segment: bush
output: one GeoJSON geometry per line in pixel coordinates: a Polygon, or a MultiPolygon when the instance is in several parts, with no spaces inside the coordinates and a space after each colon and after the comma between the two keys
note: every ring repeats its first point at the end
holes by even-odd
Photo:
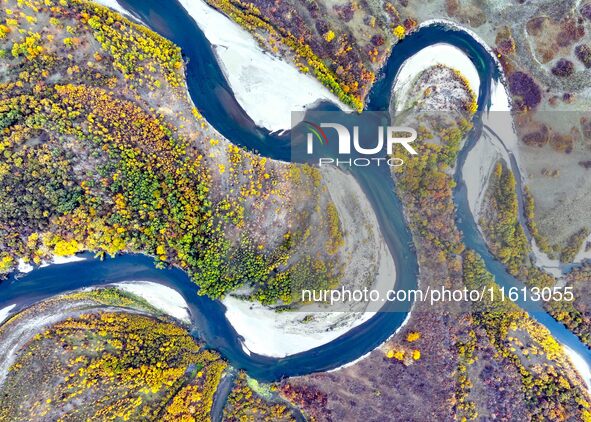
{"type": "Polygon", "coordinates": [[[518,100],[518,105],[522,108],[534,109],[541,102],[541,92],[540,88],[530,75],[520,71],[512,73],[509,77],[509,88],[513,96],[519,97],[518,100]]]}
{"type": "Polygon", "coordinates": [[[580,44],[582,45],[578,45],[575,49],[575,54],[578,59],[583,63],[586,68],[590,68],[591,66],[591,48],[586,44],[580,44]]]}
{"type": "Polygon", "coordinates": [[[562,58],[555,65],[552,69],[552,73],[556,76],[561,77],[567,77],[571,76],[574,72],[574,64],[570,61],[566,59],[562,58]]]}
{"type": "Polygon", "coordinates": [[[581,15],[587,19],[591,20],[591,3],[589,3],[584,5],[583,5],[580,10],[581,15]]]}

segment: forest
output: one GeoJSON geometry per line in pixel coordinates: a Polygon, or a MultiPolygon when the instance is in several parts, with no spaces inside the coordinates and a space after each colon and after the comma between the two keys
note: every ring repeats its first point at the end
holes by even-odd
{"type": "Polygon", "coordinates": [[[19,325],[42,315],[48,316],[67,308],[69,313],[59,317],[58,321],[27,334],[30,338],[25,337],[0,389],[4,399],[0,411],[0,421],[43,419],[78,420],[82,419],[121,420],[156,419],[161,420],[205,420],[209,418],[215,392],[227,365],[215,351],[207,350],[190,336],[185,329],[137,297],[111,288],[80,292],[42,302],[13,317],[0,328],[0,339],[9,340],[12,330],[19,330],[19,325]]]}
{"type": "Polygon", "coordinates": [[[153,256],[157,266],[175,265],[187,271],[199,283],[200,293],[216,298],[247,284],[253,298],[268,304],[293,302],[292,286],[315,281],[298,278],[302,265],[297,258],[310,219],[319,217],[318,234],[304,248],[319,251],[312,260],[320,278],[338,282],[339,252],[343,244],[339,217],[323,189],[318,169],[276,163],[245,151],[222,139],[190,104],[184,86],[184,64],[179,47],[101,6],[81,0],[27,1],[3,0],[0,68],[0,152],[4,158],[0,164],[0,273],[14,269],[20,261],[38,265],[57,256],[69,256],[81,251],[93,251],[99,256],[135,251],[153,256]],[[263,221],[284,217],[285,224],[265,233],[263,221]],[[313,212],[318,206],[327,207],[328,213],[313,212]],[[291,214],[286,211],[295,207],[303,212],[291,214]],[[172,110],[168,98],[176,100],[172,110]]]}

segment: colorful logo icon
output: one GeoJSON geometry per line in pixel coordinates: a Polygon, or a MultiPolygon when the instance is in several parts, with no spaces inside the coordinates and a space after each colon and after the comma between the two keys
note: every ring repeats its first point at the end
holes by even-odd
{"type": "Polygon", "coordinates": [[[308,127],[308,128],[314,135],[317,140],[322,144],[326,144],[328,143],[328,139],[325,133],[321,127],[311,122],[307,121],[303,121],[308,127]]]}

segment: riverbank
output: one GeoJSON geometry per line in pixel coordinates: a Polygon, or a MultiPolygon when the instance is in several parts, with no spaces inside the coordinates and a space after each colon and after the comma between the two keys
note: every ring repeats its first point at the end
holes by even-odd
{"type": "MultiPolygon", "coordinates": [[[[316,303],[302,306],[293,311],[277,312],[260,304],[228,295],[222,302],[226,308],[226,317],[235,330],[243,339],[242,343],[245,350],[264,356],[283,357],[307,351],[328,343],[367,321],[382,307],[383,303],[364,303],[355,301],[337,304],[331,307],[316,303]]],[[[339,253],[349,258],[340,284],[344,288],[352,291],[370,288],[380,292],[380,297],[385,297],[386,291],[395,287],[396,279],[396,268],[392,257],[380,231],[378,222],[370,203],[359,185],[351,175],[334,168],[326,168],[321,171],[329,193],[337,209],[344,234],[344,245],[339,253]]]]}
{"type": "Polygon", "coordinates": [[[118,0],[92,0],[102,5],[110,8],[124,16],[131,19],[135,18],[124,8],[116,1],[118,0]]]}
{"type": "Polygon", "coordinates": [[[591,394],[591,369],[585,360],[577,353],[573,350],[567,346],[563,345],[564,350],[574,367],[585,383],[588,392],[591,394]]]}
{"type": "Polygon", "coordinates": [[[412,88],[417,77],[424,71],[438,65],[442,65],[459,71],[467,80],[471,89],[478,98],[480,83],[480,79],[477,71],[474,65],[467,55],[458,48],[449,44],[443,43],[437,43],[421,50],[405,61],[396,75],[392,90],[394,98],[395,110],[400,111],[405,109],[405,103],[409,93],[412,88]]]}
{"type": "MultiPolygon", "coordinates": [[[[50,261],[43,261],[37,268],[42,268],[51,265],[59,265],[71,263],[76,262],[83,261],[87,258],[80,256],[75,255],[67,256],[61,256],[53,255],[50,261]]],[[[24,274],[28,273],[34,270],[36,267],[29,263],[24,261],[22,258],[18,260],[17,271],[24,274]]]]}
{"type": "MultiPolygon", "coordinates": [[[[10,323],[10,330],[6,330],[4,325],[0,325],[0,366],[0,385],[4,382],[21,346],[45,328],[53,324],[66,318],[67,316],[75,314],[71,305],[66,303],[53,306],[49,306],[41,312],[36,313],[29,308],[25,311],[25,317],[19,318],[15,321],[10,323]]],[[[4,312],[8,308],[4,308],[1,312],[4,312]]],[[[8,316],[8,311],[4,317],[8,316]]],[[[0,315],[0,320],[4,319],[0,315]]],[[[9,321],[16,320],[14,318],[9,321]]]]}
{"type": "Polygon", "coordinates": [[[264,356],[281,358],[310,350],[330,342],[371,318],[375,313],[355,314],[344,312],[307,313],[303,311],[287,312],[278,313],[255,302],[251,302],[229,296],[221,301],[227,309],[225,316],[242,339],[241,343],[248,354],[253,353],[264,356]],[[312,320],[307,323],[306,316],[312,316],[312,320]]]}
{"type": "MultiPolygon", "coordinates": [[[[292,125],[292,112],[309,110],[322,101],[328,101],[347,111],[352,109],[344,104],[312,75],[299,72],[295,67],[279,57],[274,56],[263,50],[252,35],[230,19],[210,6],[202,0],[180,0],[180,4],[197,24],[210,43],[226,79],[240,105],[257,126],[268,129],[271,133],[289,130],[292,125]]],[[[114,10],[135,22],[140,21],[115,0],[96,0],[96,2],[114,10]]]]}
{"type": "MultiPolygon", "coordinates": [[[[226,322],[223,317],[223,313],[217,312],[218,303],[195,298],[188,293],[185,297],[190,297],[191,306],[204,314],[203,320],[196,321],[195,327],[204,327],[208,335],[202,337],[214,348],[219,348],[231,361],[235,361],[239,367],[248,369],[255,376],[267,379],[272,378],[276,379],[288,375],[326,370],[352,360],[374,348],[395,330],[402,321],[396,319],[397,314],[382,314],[369,321],[367,325],[312,353],[299,355],[290,359],[261,359],[257,357],[248,358],[244,357],[232,331],[226,328],[226,322]]],[[[85,279],[77,275],[86,275],[88,280],[102,281],[128,275],[128,271],[138,271],[138,261],[148,265],[154,264],[141,257],[119,257],[116,264],[112,262],[102,263],[93,267],[96,271],[92,273],[83,273],[94,263],[88,262],[75,268],[76,280],[61,283],[60,288],[72,285],[85,279]]],[[[393,196],[390,189],[378,190],[387,183],[385,179],[379,179],[371,187],[381,194],[388,190],[389,195],[371,195],[376,204],[376,210],[384,209],[380,213],[386,222],[382,225],[391,242],[400,242],[404,246],[411,245],[411,241],[405,234],[405,225],[387,225],[392,220],[397,222],[401,213],[397,203],[391,200],[393,196]]],[[[413,265],[413,253],[406,248],[400,248],[394,251],[401,262],[400,278],[404,281],[399,288],[407,289],[416,285],[416,269],[413,265]]],[[[225,109],[218,113],[220,120],[228,120],[228,125],[223,127],[224,133],[235,133],[238,139],[244,132],[241,127],[245,119],[235,122],[234,114],[224,114],[225,109]]],[[[158,272],[154,270],[153,277],[161,277],[165,274],[173,274],[175,285],[183,286],[184,292],[194,292],[196,286],[188,284],[188,280],[176,272],[158,272]]],[[[155,19],[171,23],[177,23],[173,20],[167,20],[166,10],[173,8],[175,4],[163,6],[153,5],[149,12],[155,19]]],[[[265,131],[249,126],[248,130],[253,130],[262,139],[261,143],[252,142],[252,148],[262,150],[261,154],[271,156],[269,149],[259,148],[273,138],[265,137],[265,131]]],[[[49,285],[43,276],[44,272],[40,274],[31,274],[27,289],[42,288],[49,285]]],[[[217,107],[221,101],[216,95],[202,95],[197,105],[202,109],[207,109],[208,102],[213,102],[217,107]]],[[[205,51],[204,56],[193,54],[189,63],[201,60],[205,63],[215,65],[215,60],[209,57],[205,51]]],[[[19,287],[17,282],[3,290],[10,295],[25,291],[19,287]]],[[[50,275],[56,283],[72,274],[65,271],[61,274],[56,272],[50,275]]],[[[433,31],[434,39],[446,39],[446,31],[433,31]]],[[[58,287],[47,287],[47,294],[55,294],[58,287]]],[[[232,108],[239,119],[245,115],[240,110],[232,108]]],[[[185,27],[175,26],[176,30],[183,31],[185,27]]],[[[477,56],[478,59],[487,60],[485,55],[477,56]]],[[[143,274],[148,274],[150,270],[142,269],[143,274]]],[[[202,50],[208,50],[204,42],[202,50]]],[[[194,80],[201,81],[206,77],[201,77],[194,80]]],[[[74,270],[74,265],[67,270],[74,270]]]]}
{"type": "Polygon", "coordinates": [[[74,413],[84,420],[104,419],[105,415],[115,418],[128,415],[130,420],[137,420],[157,409],[179,420],[181,413],[202,421],[209,417],[216,390],[227,364],[216,352],[203,347],[203,343],[192,337],[185,327],[179,327],[140,298],[107,287],[106,289],[87,289],[43,300],[22,311],[0,328],[0,389],[3,399],[0,414],[1,420],[58,420],[74,413]],[[103,370],[99,368],[113,368],[114,362],[117,367],[115,371],[103,370]],[[194,396],[187,395],[187,385],[194,396]],[[186,403],[184,411],[179,403],[186,403]]]}
{"type": "Polygon", "coordinates": [[[189,312],[189,308],[187,303],[180,293],[170,287],[157,283],[145,281],[126,281],[112,285],[124,291],[145,299],[148,303],[157,309],[185,323],[189,324],[191,320],[189,312]]]}
{"type": "Polygon", "coordinates": [[[4,322],[9,316],[12,309],[15,308],[16,304],[13,304],[0,309],[0,324],[4,322]]]}
{"type": "Polygon", "coordinates": [[[588,246],[591,245],[591,233],[583,242],[579,251],[577,254],[574,259],[574,263],[576,264],[580,264],[587,260],[591,260],[591,247],[588,246]]]}
{"type": "Polygon", "coordinates": [[[226,78],[238,102],[257,126],[266,128],[273,132],[291,129],[291,111],[303,111],[319,101],[329,101],[344,109],[348,109],[325,87],[311,75],[299,72],[294,66],[279,58],[265,52],[250,33],[228,18],[208,5],[202,0],[180,0],[181,4],[202,30],[212,46],[226,78]]]}
{"type": "MultiPolygon", "coordinates": [[[[484,112],[482,117],[484,129],[480,138],[468,153],[462,171],[463,179],[467,189],[467,197],[470,209],[478,228],[482,232],[479,222],[484,196],[486,192],[490,175],[495,163],[500,159],[504,161],[507,166],[511,168],[518,182],[517,186],[518,190],[528,182],[527,174],[520,165],[519,140],[515,128],[511,111],[511,100],[505,84],[505,80],[502,73],[500,79],[493,85],[490,96],[490,103],[488,109],[484,112]]],[[[533,236],[528,236],[536,266],[555,277],[560,278],[563,274],[559,260],[553,259],[539,249],[533,236]]],[[[522,192],[518,192],[518,197],[523,200],[522,192]]],[[[524,224],[524,230],[529,233],[527,228],[524,224]]]]}

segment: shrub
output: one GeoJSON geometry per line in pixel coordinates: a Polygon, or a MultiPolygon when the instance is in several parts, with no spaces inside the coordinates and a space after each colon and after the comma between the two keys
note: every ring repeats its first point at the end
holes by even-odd
{"type": "Polygon", "coordinates": [[[555,65],[552,69],[552,73],[556,76],[561,77],[566,77],[571,76],[574,72],[574,64],[570,61],[566,59],[562,58],[555,65]]]}
{"type": "Polygon", "coordinates": [[[591,20],[591,3],[586,3],[588,4],[583,5],[580,10],[581,15],[587,19],[591,20]]]}
{"type": "Polygon", "coordinates": [[[518,105],[522,108],[534,109],[541,102],[541,89],[531,76],[521,71],[513,72],[509,77],[509,88],[513,96],[519,97],[518,100],[518,105]]]}
{"type": "Polygon", "coordinates": [[[578,59],[583,63],[586,68],[590,68],[591,66],[591,48],[586,44],[580,44],[582,45],[578,45],[575,49],[575,54],[578,59]]]}

